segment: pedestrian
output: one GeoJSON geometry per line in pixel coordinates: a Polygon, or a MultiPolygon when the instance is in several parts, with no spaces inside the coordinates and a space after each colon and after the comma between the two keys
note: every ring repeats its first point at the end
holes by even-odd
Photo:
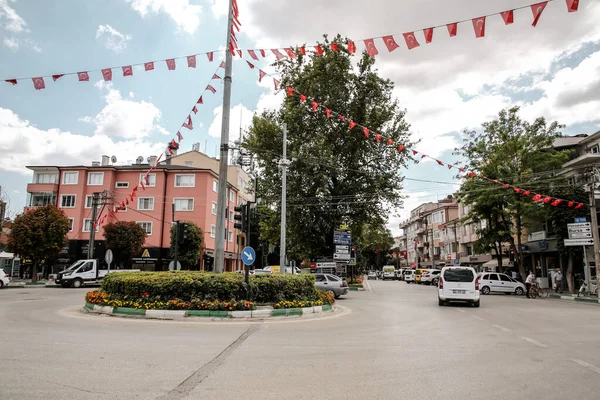
{"type": "Polygon", "coordinates": [[[511,273],[512,279],[518,280],[517,279],[518,274],[517,274],[516,270],[513,269],[511,273]]]}
{"type": "Polygon", "coordinates": [[[554,277],[554,285],[556,293],[562,293],[562,289],[563,287],[562,285],[563,277],[562,273],[560,269],[558,269],[554,277]]]}
{"type": "Polygon", "coordinates": [[[526,279],[525,283],[526,289],[526,297],[529,298],[530,298],[530,290],[531,286],[535,283],[535,275],[532,270],[532,272],[530,272],[526,279]]]}

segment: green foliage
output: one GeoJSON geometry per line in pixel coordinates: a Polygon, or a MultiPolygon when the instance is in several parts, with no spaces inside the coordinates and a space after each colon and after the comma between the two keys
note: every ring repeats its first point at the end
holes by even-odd
{"type": "Polygon", "coordinates": [[[248,290],[244,283],[244,276],[236,273],[226,273],[216,274],[197,271],[169,271],[167,272],[117,272],[107,275],[102,282],[102,289],[111,296],[122,300],[131,299],[137,299],[148,296],[156,300],[163,300],[178,299],[188,302],[192,299],[211,300],[247,300],[259,303],[275,303],[280,301],[303,300],[313,300],[318,299],[318,292],[314,284],[315,280],[313,275],[259,275],[250,277],[250,286],[248,290]]]}
{"type": "Polygon", "coordinates": [[[131,221],[117,221],[119,222],[110,223],[104,226],[104,237],[106,241],[106,247],[112,250],[116,264],[121,264],[130,262],[131,258],[137,254],[140,253],[145,242],[146,234],[145,230],[135,222],[131,221]]]}
{"type": "MultiPolygon", "coordinates": [[[[198,260],[199,262],[202,242],[202,236],[203,234],[201,228],[192,222],[181,222],[181,224],[186,224],[188,233],[186,238],[178,247],[178,260],[182,265],[182,269],[189,269],[198,265],[198,260]]],[[[175,250],[176,230],[175,225],[172,225],[170,233],[171,233],[170,252],[171,257],[174,257],[175,250]]]]}
{"type": "Polygon", "coordinates": [[[373,139],[374,133],[367,140],[358,126],[349,132],[348,125],[350,119],[375,131],[383,133],[398,145],[410,146],[409,126],[405,119],[405,112],[393,97],[393,83],[380,77],[374,66],[375,60],[364,53],[360,56],[351,56],[345,49],[344,39],[337,37],[333,40],[342,50],[337,52],[331,51],[326,37],[323,44],[324,52],[323,56],[299,55],[297,59],[279,61],[276,65],[282,77],[281,87],[291,86],[320,103],[320,109],[314,113],[310,111],[311,104],[301,103],[298,94],[286,97],[280,108],[254,117],[244,147],[254,153],[262,175],[259,180],[258,195],[268,211],[262,213],[261,238],[277,244],[279,232],[279,203],[281,192],[281,173],[277,162],[282,150],[282,124],[286,123],[288,132],[288,157],[291,161],[287,177],[288,215],[287,250],[290,257],[300,259],[331,253],[333,249],[333,229],[347,219],[356,239],[360,226],[388,218],[390,208],[402,206],[402,169],[409,157],[406,151],[399,152],[383,140],[379,144],[373,139]],[[335,110],[347,117],[343,122],[333,113],[331,120],[326,118],[325,107],[335,110]]]}
{"type": "Polygon", "coordinates": [[[11,230],[8,236],[7,247],[13,252],[24,258],[30,258],[33,263],[33,268],[32,277],[34,281],[37,279],[37,266],[41,261],[57,256],[61,250],[68,242],[66,235],[69,230],[69,225],[68,218],[62,210],[52,204],[47,206],[37,207],[17,216],[13,223],[11,230]]]}
{"type": "Polygon", "coordinates": [[[357,234],[358,238],[357,242],[358,244],[357,249],[359,256],[358,262],[361,270],[369,270],[376,266],[380,267],[386,263],[386,256],[394,245],[394,239],[390,230],[386,228],[384,224],[381,222],[374,224],[367,224],[363,225],[357,234]]]}

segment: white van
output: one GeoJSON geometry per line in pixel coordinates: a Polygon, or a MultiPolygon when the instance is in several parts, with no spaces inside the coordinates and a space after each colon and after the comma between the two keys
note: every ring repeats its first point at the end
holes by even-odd
{"type": "Polygon", "coordinates": [[[94,259],[84,259],[77,261],[68,268],[58,273],[55,282],[65,288],[70,287],[79,288],[84,285],[99,284],[104,277],[109,273],[122,272],[138,272],[141,270],[137,269],[117,270],[99,269],[98,260],[94,259]]]}
{"type": "Polygon", "coordinates": [[[395,278],[395,267],[392,265],[387,265],[383,266],[383,280],[390,279],[394,280],[395,278]]]}
{"type": "Polygon", "coordinates": [[[415,270],[413,269],[407,269],[403,271],[403,280],[408,284],[412,283],[411,282],[415,283],[415,276],[416,278],[415,270]]]}
{"type": "Polygon", "coordinates": [[[438,302],[439,306],[443,306],[448,302],[466,302],[470,303],[475,307],[480,307],[479,277],[473,268],[462,266],[452,266],[443,268],[440,274],[438,286],[438,302]]]}

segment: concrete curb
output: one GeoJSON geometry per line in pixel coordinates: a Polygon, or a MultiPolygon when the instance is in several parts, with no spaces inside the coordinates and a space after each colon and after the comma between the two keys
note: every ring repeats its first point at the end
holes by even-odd
{"type": "Polygon", "coordinates": [[[237,311],[219,311],[197,310],[148,310],[123,307],[115,307],[95,305],[87,302],[83,306],[82,311],[92,313],[124,317],[139,317],[149,319],[174,320],[178,320],[197,317],[204,318],[209,318],[253,319],[262,319],[276,317],[298,317],[303,315],[318,314],[333,311],[334,307],[329,305],[310,307],[286,309],[268,309],[237,311]]]}
{"type": "Polygon", "coordinates": [[[551,294],[550,293],[549,298],[554,299],[567,300],[579,302],[584,302],[589,303],[600,304],[600,302],[598,299],[588,298],[579,297],[568,295],[551,294]]]}
{"type": "Polygon", "coordinates": [[[55,287],[59,287],[61,286],[53,283],[15,283],[11,282],[11,283],[4,287],[7,289],[11,289],[38,288],[55,287]]]}

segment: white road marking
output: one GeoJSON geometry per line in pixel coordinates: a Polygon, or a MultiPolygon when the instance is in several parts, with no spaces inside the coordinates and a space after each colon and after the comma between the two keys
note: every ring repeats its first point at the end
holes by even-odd
{"type": "Polygon", "coordinates": [[[471,316],[475,319],[476,319],[480,321],[484,321],[486,320],[478,316],[475,315],[471,316]]]}
{"type": "Polygon", "coordinates": [[[492,326],[505,332],[511,332],[511,330],[502,326],[494,324],[492,326]]]}
{"type": "Polygon", "coordinates": [[[584,361],[577,359],[573,359],[570,361],[572,361],[595,372],[599,374],[600,374],[600,368],[597,367],[584,361]]]}
{"type": "Polygon", "coordinates": [[[535,345],[539,347],[544,348],[548,347],[548,346],[540,342],[530,338],[522,336],[520,336],[520,338],[535,345]]]}

